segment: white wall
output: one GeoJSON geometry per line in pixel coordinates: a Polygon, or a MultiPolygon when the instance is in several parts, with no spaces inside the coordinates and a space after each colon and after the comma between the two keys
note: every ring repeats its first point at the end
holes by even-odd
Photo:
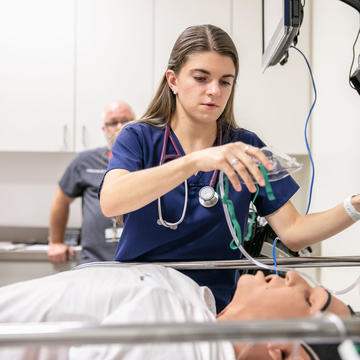
{"type": "MultiPolygon", "coordinates": [[[[0,210],[0,226],[41,227],[47,227],[49,220],[49,213],[52,201],[55,194],[57,183],[68,164],[75,155],[75,153],[44,153],[0,152],[0,167],[1,171],[0,182],[0,197],[1,201],[0,210]]],[[[79,227],[81,223],[80,201],[76,200],[71,207],[69,227],[79,227]]]]}
{"type": "MultiPolygon", "coordinates": [[[[319,98],[312,120],[312,144],[316,169],[316,178],[312,206],[312,211],[320,211],[338,204],[348,195],[359,193],[360,163],[359,139],[360,129],[360,98],[358,93],[348,85],[348,75],[352,57],[352,48],[359,26],[359,14],[351,8],[338,0],[312,0],[313,12],[313,70],[315,74],[319,98]]],[[[360,223],[357,224],[340,234],[322,243],[322,256],[360,255],[360,223]]],[[[360,273],[358,269],[348,268],[334,268],[321,270],[321,280],[323,284],[334,289],[341,289],[350,284],[360,273]]],[[[360,311],[359,292],[354,290],[342,298],[352,304],[356,309],[360,311]]],[[[358,45],[357,54],[360,54],[358,45]]]]}

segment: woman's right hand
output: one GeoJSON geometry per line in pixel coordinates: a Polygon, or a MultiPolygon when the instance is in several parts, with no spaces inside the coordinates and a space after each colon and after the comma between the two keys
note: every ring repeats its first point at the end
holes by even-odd
{"type": "Polygon", "coordinates": [[[259,163],[263,164],[268,171],[272,170],[272,165],[270,161],[258,147],[252,146],[242,142],[235,142],[224,145],[213,147],[191,153],[187,156],[192,156],[195,160],[197,171],[209,172],[217,169],[224,172],[229,179],[236,191],[241,191],[242,187],[239,177],[240,177],[251,193],[255,192],[256,188],[252,176],[260,186],[264,186],[265,184],[262,174],[258,167],[259,163]],[[253,160],[257,159],[258,163],[253,160]]]}

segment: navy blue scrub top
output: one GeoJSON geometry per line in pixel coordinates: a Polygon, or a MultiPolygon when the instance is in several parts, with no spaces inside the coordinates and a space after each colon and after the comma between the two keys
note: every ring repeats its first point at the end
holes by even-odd
{"type": "MultiPolygon", "coordinates": [[[[242,258],[239,250],[232,250],[229,245],[232,240],[231,234],[227,225],[221,200],[213,208],[205,208],[199,204],[198,194],[201,187],[209,185],[213,172],[201,172],[188,178],[188,205],[184,220],[177,229],[173,230],[157,224],[158,216],[157,199],[142,208],[124,215],[124,228],[116,251],[115,260],[125,262],[186,261],[205,260],[230,260],[242,258]]],[[[113,155],[109,163],[107,171],[114,169],[125,169],[129,171],[133,171],[159,166],[162,146],[164,139],[164,128],[160,129],[145,123],[139,122],[125,127],[118,136],[112,150],[113,155]]],[[[192,270],[182,272],[189,276],[201,286],[208,286],[212,291],[216,300],[217,309],[218,313],[231,301],[239,274],[237,270],[192,270]]],[[[299,187],[292,178],[289,176],[279,181],[271,183],[276,200],[271,201],[267,199],[265,189],[261,188],[255,204],[260,216],[269,215],[278,209],[292,197],[299,187]]],[[[176,222],[181,216],[183,209],[185,192],[183,183],[161,198],[162,212],[164,219],[169,222],[176,222]]],[[[237,218],[244,234],[246,231],[250,201],[253,195],[244,186],[240,192],[235,192],[230,183],[229,190],[229,197],[234,203],[237,218]]],[[[260,148],[266,145],[253,133],[243,129],[236,129],[228,133],[223,130],[223,144],[231,142],[240,141],[260,148]]],[[[169,140],[166,154],[176,154],[169,140]]],[[[171,132],[183,156],[183,150],[174,132],[171,132]]],[[[135,195],[137,189],[133,188],[135,195]]]]}

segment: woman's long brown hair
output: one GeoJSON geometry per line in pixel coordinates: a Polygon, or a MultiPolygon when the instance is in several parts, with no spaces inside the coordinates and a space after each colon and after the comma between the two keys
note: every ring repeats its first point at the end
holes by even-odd
{"type": "MultiPolygon", "coordinates": [[[[228,34],[220,28],[213,25],[200,25],[186,28],[176,41],[171,52],[168,63],[167,70],[173,70],[175,74],[178,74],[190,55],[199,52],[210,51],[214,51],[221,55],[227,56],[231,58],[235,67],[235,76],[231,93],[225,108],[218,120],[218,126],[225,126],[227,128],[237,128],[233,110],[234,96],[236,81],[239,69],[239,62],[236,48],[232,40],[228,34]]],[[[165,72],[155,95],[143,116],[135,122],[145,122],[157,127],[163,127],[167,125],[175,111],[176,103],[176,97],[172,92],[167,81],[165,72]]]]}

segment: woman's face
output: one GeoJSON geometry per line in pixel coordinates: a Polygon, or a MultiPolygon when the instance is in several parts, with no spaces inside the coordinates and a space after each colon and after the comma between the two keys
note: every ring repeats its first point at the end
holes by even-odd
{"type": "MultiPolygon", "coordinates": [[[[258,318],[264,319],[275,318],[306,317],[310,316],[322,310],[328,299],[328,294],[324,288],[320,287],[312,287],[299,275],[292,271],[287,273],[285,279],[275,275],[264,276],[262,272],[258,271],[256,275],[244,275],[240,277],[235,295],[231,304],[234,310],[245,310],[245,318],[251,319],[258,318]]],[[[350,314],[348,307],[341,301],[333,296],[331,296],[331,300],[324,312],[331,312],[341,316],[345,316],[350,314]]]]}
{"type": "Polygon", "coordinates": [[[214,51],[198,52],[190,55],[178,74],[174,74],[170,69],[167,73],[167,78],[171,89],[176,91],[176,113],[181,116],[185,116],[198,122],[213,123],[218,119],[224,110],[231,93],[235,76],[235,67],[231,57],[220,55],[214,51]]]}

